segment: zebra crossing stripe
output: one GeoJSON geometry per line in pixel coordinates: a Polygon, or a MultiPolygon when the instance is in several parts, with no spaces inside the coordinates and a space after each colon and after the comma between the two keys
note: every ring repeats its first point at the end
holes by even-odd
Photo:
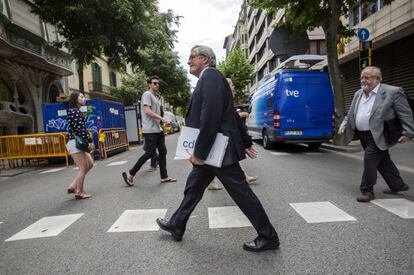
{"type": "Polygon", "coordinates": [[[126,161],[119,161],[117,162],[113,162],[106,165],[109,166],[117,166],[122,165],[128,162],[126,161]]]}
{"type": "Polygon", "coordinates": [[[252,226],[250,222],[247,218],[238,207],[232,206],[226,207],[208,207],[209,224],[209,228],[231,228],[244,227],[248,227],[252,226]]]}
{"type": "Polygon", "coordinates": [[[370,202],[380,207],[385,209],[390,212],[404,219],[413,219],[414,217],[414,202],[404,199],[400,198],[402,199],[377,199],[370,202]]]}
{"type": "Polygon", "coordinates": [[[290,153],[282,152],[271,152],[272,155],[279,156],[285,156],[292,155],[290,153]]]}
{"type": "Polygon", "coordinates": [[[78,214],[64,215],[58,216],[44,217],[33,224],[14,235],[5,241],[12,241],[28,239],[48,237],[57,236],[68,227],[77,220],[85,214],[82,213],[78,214]]]}
{"type": "Polygon", "coordinates": [[[149,231],[158,231],[159,227],[156,221],[157,218],[164,217],[168,209],[141,209],[139,210],[125,210],[117,220],[110,228],[107,232],[126,232],[149,231]]]}
{"type": "Polygon", "coordinates": [[[345,221],[356,221],[356,219],[345,212],[331,203],[332,202],[319,202],[297,203],[290,203],[290,206],[308,223],[336,222],[345,221]]]}
{"type": "Polygon", "coordinates": [[[64,167],[62,168],[57,168],[51,169],[44,171],[40,172],[40,174],[51,173],[57,172],[62,170],[65,169],[64,167]]]}

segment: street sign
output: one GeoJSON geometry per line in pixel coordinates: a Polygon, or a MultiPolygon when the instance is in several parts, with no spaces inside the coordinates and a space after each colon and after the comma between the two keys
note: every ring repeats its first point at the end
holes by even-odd
{"type": "Polygon", "coordinates": [[[359,39],[359,40],[364,41],[368,40],[369,36],[369,32],[368,29],[364,28],[360,28],[358,31],[357,35],[359,39]]]}

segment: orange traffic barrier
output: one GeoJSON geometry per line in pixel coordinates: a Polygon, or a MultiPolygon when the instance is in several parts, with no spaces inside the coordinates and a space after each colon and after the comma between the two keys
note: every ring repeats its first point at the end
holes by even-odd
{"type": "Polygon", "coordinates": [[[129,150],[129,144],[128,142],[126,130],[121,128],[110,128],[104,129],[100,129],[98,134],[99,140],[99,146],[100,154],[101,158],[107,158],[108,152],[120,149],[124,149],[129,150]]]}
{"type": "Polygon", "coordinates": [[[66,148],[66,138],[64,133],[50,133],[46,134],[36,134],[16,135],[0,136],[0,160],[7,160],[9,161],[21,159],[35,159],[59,157],[64,157],[66,160],[66,166],[68,166],[68,154],[66,148]]]}

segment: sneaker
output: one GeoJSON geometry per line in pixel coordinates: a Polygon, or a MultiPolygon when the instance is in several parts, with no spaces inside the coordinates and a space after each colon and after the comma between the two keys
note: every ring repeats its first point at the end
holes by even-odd
{"type": "Polygon", "coordinates": [[[209,184],[208,189],[209,190],[220,190],[224,188],[220,186],[217,182],[213,181],[209,184]]]}
{"type": "Polygon", "coordinates": [[[383,193],[388,194],[394,195],[398,195],[399,192],[407,191],[409,190],[409,186],[406,184],[405,183],[402,187],[396,190],[391,189],[387,189],[383,190],[383,193]]]}
{"type": "Polygon", "coordinates": [[[373,192],[361,192],[361,195],[355,199],[359,202],[370,202],[370,201],[375,199],[375,196],[373,192]]]}
{"type": "Polygon", "coordinates": [[[151,172],[156,170],[157,168],[152,166],[147,170],[151,172]]]}

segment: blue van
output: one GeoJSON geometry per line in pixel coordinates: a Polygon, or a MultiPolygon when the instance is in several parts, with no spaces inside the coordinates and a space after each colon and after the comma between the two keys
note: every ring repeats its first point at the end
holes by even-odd
{"type": "Polygon", "coordinates": [[[307,143],[311,149],[318,149],[322,143],[331,139],[334,134],[334,104],[333,93],[329,79],[328,74],[322,71],[317,71],[293,69],[282,69],[277,71],[276,75],[263,83],[253,95],[251,100],[250,113],[246,123],[250,135],[255,139],[263,140],[263,145],[265,149],[271,149],[275,143],[307,143]]]}

